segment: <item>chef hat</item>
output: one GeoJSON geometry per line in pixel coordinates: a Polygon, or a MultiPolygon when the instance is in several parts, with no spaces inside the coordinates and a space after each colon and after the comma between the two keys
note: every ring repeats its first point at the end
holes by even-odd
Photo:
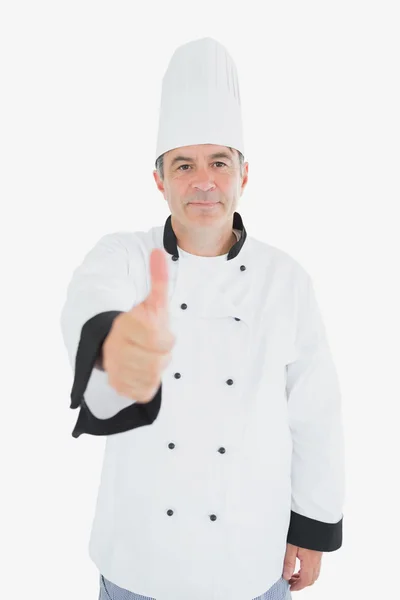
{"type": "Polygon", "coordinates": [[[162,81],[162,89],[156,155],[156,159],[164,153],[172,149],[188,145],[213,144],[235,148],[244,154],[241,108],[238,79],[235,64],[225,48],[213,38],[207,37],[184,44],[176,49],[171,59],[162,81]]]}

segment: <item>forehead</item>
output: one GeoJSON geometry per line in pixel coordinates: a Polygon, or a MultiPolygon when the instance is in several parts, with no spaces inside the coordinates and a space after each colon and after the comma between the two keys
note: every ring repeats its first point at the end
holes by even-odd
{"type": "Polygon", "coordinates": [[[229,147],[211,144],[201,144],[199,145],[191,145],[179,147],[167,152],[169,159],[172,160],[176,157],[182,155],[195,159],[196,157],[201,156],[210,157],[218,153],[224,153],[231,157],[235,156],[229,147]]]}

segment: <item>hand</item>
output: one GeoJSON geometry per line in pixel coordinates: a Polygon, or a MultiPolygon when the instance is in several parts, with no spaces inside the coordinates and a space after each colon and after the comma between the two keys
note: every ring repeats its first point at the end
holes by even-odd
{"type": "Polygon", "coordinates": [[[284,563],[283,577],[291,583],[290,590],[293,591],[298,591],[308,586],[313,585],[318,578],[320,573],[322,556],[323,552],[302,548],[288,543],[285,556],[284,563]],[[296,556],[300,561],[300,569],[298,573],[294,574],[294,572],[296,565],[296,556]]]}
{"type": "Polygon", "coordinates": [[[168,271],[164,250],[154,249],[150,256],[151,289],[149,296],[145,300],[128,311],[120,314],[114,319],[111,329],[103,344],[103,366],[108,375],[108,383],[121,395],[140,403],[146,403],[151,401],[160,385],[162,373],[171,360],[171,351],[175,343],[175,338],[169,330],[168,319],[168,271]]]}

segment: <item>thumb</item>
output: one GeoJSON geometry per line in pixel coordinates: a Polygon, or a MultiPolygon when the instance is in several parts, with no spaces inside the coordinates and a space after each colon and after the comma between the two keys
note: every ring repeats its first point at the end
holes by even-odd
{"type": "Polygon", "coordinates": [[[283,578],[288,580],[292,577],[295,570],[296,564],[297,551],[298,547],[287,543],[287,548],[285,556],[284,563],[283,578]]]}
{"type": "Polygon", "coordinates": [[[153,310],[157,312],[166,310],[168,306],[168,271],[166,259],[164,251],[161,249],[153,249],[150,256],[150,266],[151,286],[150,293],[146,300],[146,304],[152,308],[153,310]]]}

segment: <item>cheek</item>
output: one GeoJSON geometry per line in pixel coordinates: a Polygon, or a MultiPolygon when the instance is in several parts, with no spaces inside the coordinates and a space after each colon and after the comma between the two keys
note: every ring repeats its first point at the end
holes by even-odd
{"type": "Polygon", "coordinates": [[[175,181],[170,184],[168,188],[168,192],[169,196],[171,199],[178,198],[184,195],[184,189],[185,187],[182,181],[175,181]]]}
{"type": "Polygon", "coordinates": [[[238,190],[238,188],[237,183],[231,180],[229,180],[221,183],[220,188],[226,197],[232,197],[236,195],[238,190]]]}
{"type": "Polygon", "coordinates": [[[221,176],[218,181],[219,187],[224,190],[228,192],[232,192],[236,190],[237,189],[239,184],[236,176],[234,176],[230,174],[221,174],[221,176]]]}

